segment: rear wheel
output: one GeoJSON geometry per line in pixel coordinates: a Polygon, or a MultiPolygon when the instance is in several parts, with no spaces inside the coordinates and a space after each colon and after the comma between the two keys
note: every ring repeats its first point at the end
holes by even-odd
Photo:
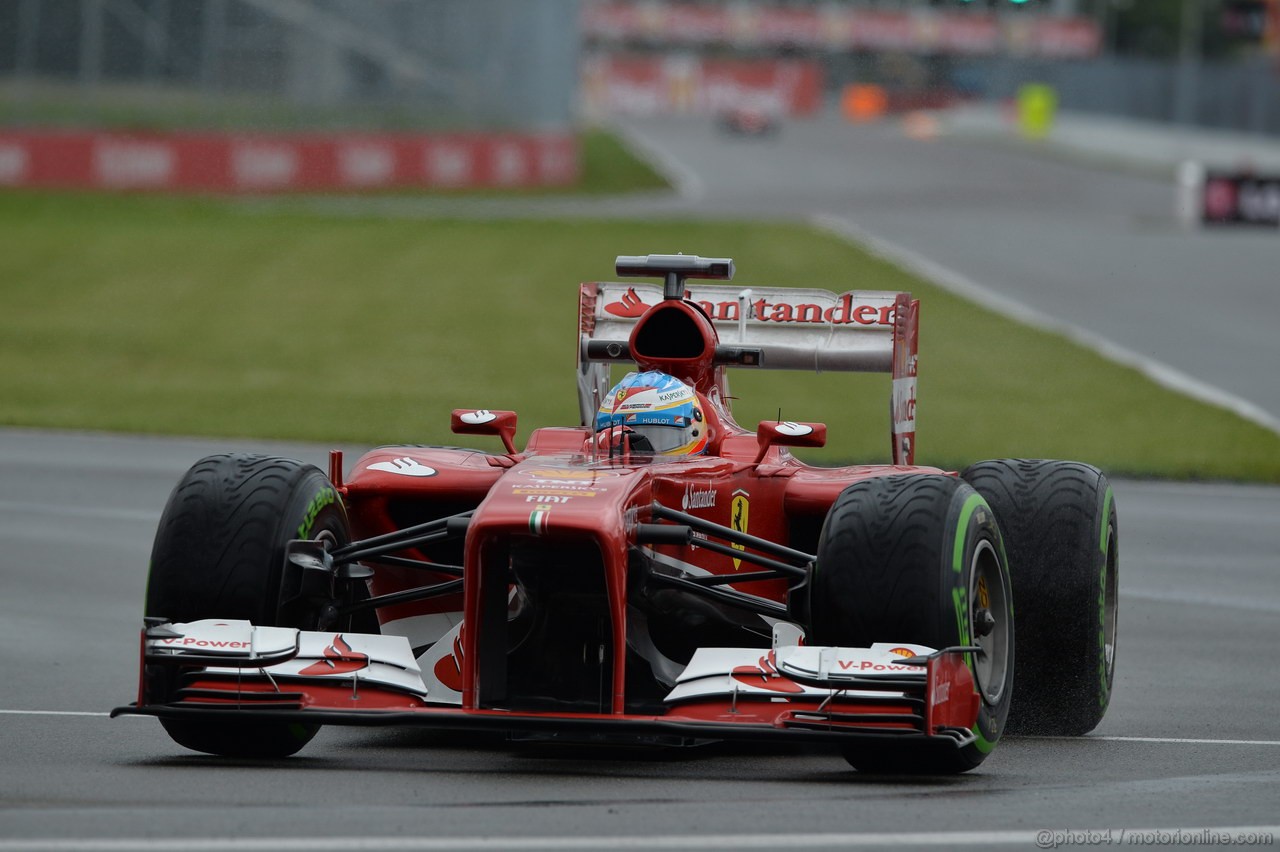
{"type": "Polygon", "coordinates": [[[846,489],[832,506],[820,534],[816,565],[810,580],[808,641],[812,644],[865,647],[876,642],[901,641],[936,647],[977,644],[984,652],[967,656],[982,701],[973,742],[958,749],[949,743],[855,743],[846,748],[845,757],[857,770],[870,772],[957,773],[974,768],[986,758],[1002,734],[1010,703],[1014,657],[1012,598],[1006,557],[993,513],[978,493],[954,476],[909,473],[858,482],[846,489]]]}
{"type": "Polygon", "coordinates": [[[1118,543],[1116,507],[1108,480],[1097,468],[1077,462],[1012,459],[979,462],[961,473],[989,502],[1004,534],[1014,577],[1018,656],[1009,729],[1013,732],[1046,735],[1081,735],[1098,726],[1109,704],[1114,675],[1118,600],[1118,543]]]}
{"type": "MultiPolygon", "coordinates": [[[[346,511],[336,490],[318,468],[290,459],[244,454],[209,456],[197,462],[174,488],[162,516],[153,547],[145,607],[146,616],[161,616],[178,623],[210,618],[245,619],[259,625],[313,629],[320,613],[304,601],[283,599],[284,547],[291,539],[316,539],[337,548],[351,539],[346,511]]],[[[295,753],[315,735],[320,726],[284,722],[179,720],[165,719],[161,722],[174,740],[187,748],[212,754],[241,757],[280,757],[295,753]]],[[[334,589],[335,598],[364,589],[334,589]]]]}

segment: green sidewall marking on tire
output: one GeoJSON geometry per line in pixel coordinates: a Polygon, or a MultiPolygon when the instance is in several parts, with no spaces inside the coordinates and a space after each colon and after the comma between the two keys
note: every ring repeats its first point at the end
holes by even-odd
{"type": "MultiPolygon", "coordinates": [[[[955,532],[955,540],[953,546],[953,572],[958,575],[963,574],[965,544],[967,540],[968,525],[973,514],[979,507],[988,507],[985,499],[979,494],[975,492],[967,498],[960,511],[955,532]]],[[[960,645],[970,645],[967,590],[953,586],[953,600],[956,612],[960,645]]],[[[972,670],[975,669],[971,653],[964,653],[965,664],[972,670]]]]}
{"type": "Polygon", "coordinates": [[[975,492],[967,498],[961,509],[956,528],[956,536],[953,549],[953,572],[961,573],[964,566],[964,547],[967,537],[967,528],[970,518],[979,506],[987,506],[985,499],[979,494],[975,492]]]}
{"type": "Polygon", "coordinates": [[[978,723],[970,730],[975,734],[976,738],[973,744],[978,751],[984,754],[989,754],[995,747],[996,743],[987,739],[983,734],[978,723]]]}
{"type": "MultiPolygon", "coordinates": [[[[955,540],[953,548],[953,572],[960,575],[963,571],[965,546],[969,521],[975,511],[980,507],[987,507],[987,503],[981,495],[975,492],[967,498],[961,509],[955,532],[955,540]]],[[[953,588],[953,599],[956,609],[960,643],[964,645],[970,644],[967,611],[966,589],[953,588]]],[[[996,743],[986,738],[978,722],[970,729],[976,738],[973,745],[980,753],[989,754],[994,748],[996,743]]],[[[966,663],[972,672],[973,669],[972,655],[965,653],[966,663]]]]}
{"type": "MultiPolygon", "coordinates": [[[[963,589],[953,587],[952,594],[957,620],[958,634],[958,644],[963,645],[969,645],[969,634],[966,602],[963,589]]],[[[969,654],[965,654],[966,663],[969,663],[969,654]]]]}
{"type": "Polygon", "coordinates": [[[1101,518],[1100,545],[1100,549],[1104,556],[1108,552],[1110,529],[1109,519],[1113,497],[1112,489],[1108,487],[1105,493],[1104,502],[1101,518]]]}
{"type": "Polygon", "coordinates": [[[1101,568],[1099,582],[1098,613],[1098,645],[1099,705],[1105,710],[1109,702],[1109,686],[1107,682],[1106,639],[1106,595],[1108,579],[1109,541],[1111,532],[1110,517],[1113,495],[1112,489],[1108,486],[1104,496],[1104,503],[1100,521],[1101,531],[1100,536],[1101,568]]]}
{"type": "Polygon", "coordinates": [[[302,539],[310,539],[317,517],[324,508],[339,501],[336,490],[329,486],[325,486],[314,495],[304,512],[303,518],[297,530],[297,538],[302,539]]]}

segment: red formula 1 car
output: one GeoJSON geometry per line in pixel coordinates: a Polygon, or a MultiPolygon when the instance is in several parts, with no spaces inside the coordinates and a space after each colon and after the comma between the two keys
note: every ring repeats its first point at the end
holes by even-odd
{"type": "Polygon", "coordinates": [[[918,303],[902,293],[686,284],[687,279],[731,279],[734,265],[726,259],[654,255],[618,258],[618,275],[662,278],[663,285],[590,283],[580,288],[577,353],[581,426],[537,428],[518,449],[514,411],[454,410],[453,432],[497,437],[501,452],[405,444],[365,452],[345,479],[340,453],[332,453],[328,473],[291,459],[223,454],[198,461],[175,488],[159,525],[151,563],[138,702],[115,712],[157,715],[174,741],[197,751],[233,756],[284,756],[299,750],[322,724],[415,725],[590,740],[625,738],[671,744],[727,739],[828,743],[859,770],[951,773],[978,766],[1007,729],[1081,734],[1099,723],[1108,701],[1114,664],[1117,552],[1115,505],[1105,476],[1084,463],[1015,460],[981,462],[959,474],[913,465],[918,303]],[[812,422],[765,422],[747,431],[730,414],[726,369],[891,371],[892,465],[821,468],[797,461],[788,448],[823,446],[828,427],[812,422]],[[611,390],[614,363],[638,368],[611,390]]]}
{"type": "Polygon", "coordinates": [[[768,110],[760,107],[739,105],[728,109],[719,114],[717,122],[720,129],[730,134],[752,137],[763,137],[778,133],[779,123],[775,115],[768,110]]]}

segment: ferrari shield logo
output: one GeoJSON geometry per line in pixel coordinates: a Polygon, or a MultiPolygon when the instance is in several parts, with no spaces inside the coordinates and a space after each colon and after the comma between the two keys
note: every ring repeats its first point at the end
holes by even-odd
{"type": "MultiPolygon", "coordinates": [[[[748,495],[744,492],[739,491],[734,494],[731,504],[731,529],[743,533],[748,533],[749,507],[748,495]]],[[[741,559],[733,558],[734,570],[739,570],[741,566],[741,559]]],[[[735,549],[741,551],[746,550],[744,545],[734,543],[730,545],[735,549]]]]}

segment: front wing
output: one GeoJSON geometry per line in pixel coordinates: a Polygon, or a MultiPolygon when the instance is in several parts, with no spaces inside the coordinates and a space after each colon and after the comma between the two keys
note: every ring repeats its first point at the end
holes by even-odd
{"type": "Polygon", "coordinates": [[[463,706],[458,691],[428,685],[407,640],[398,636],[305,631],[253,625],[246,621],[205,620],[184,624],[151,624],[142,634],[142,671],[137,702],[112,712],[176,719],[231,720],[270,719],[344,725],[413,725],[449,729],[598,736],[841,742],[856,739],[931,741],[956,748],[972,743],[980,700],[963,656],[970,648],[936,650],[913,644],[844,648],[781,644],[771,649],[715,648],[698,650],[665,699],[663,712],[646,714],[518,711],[463,706]]]}

